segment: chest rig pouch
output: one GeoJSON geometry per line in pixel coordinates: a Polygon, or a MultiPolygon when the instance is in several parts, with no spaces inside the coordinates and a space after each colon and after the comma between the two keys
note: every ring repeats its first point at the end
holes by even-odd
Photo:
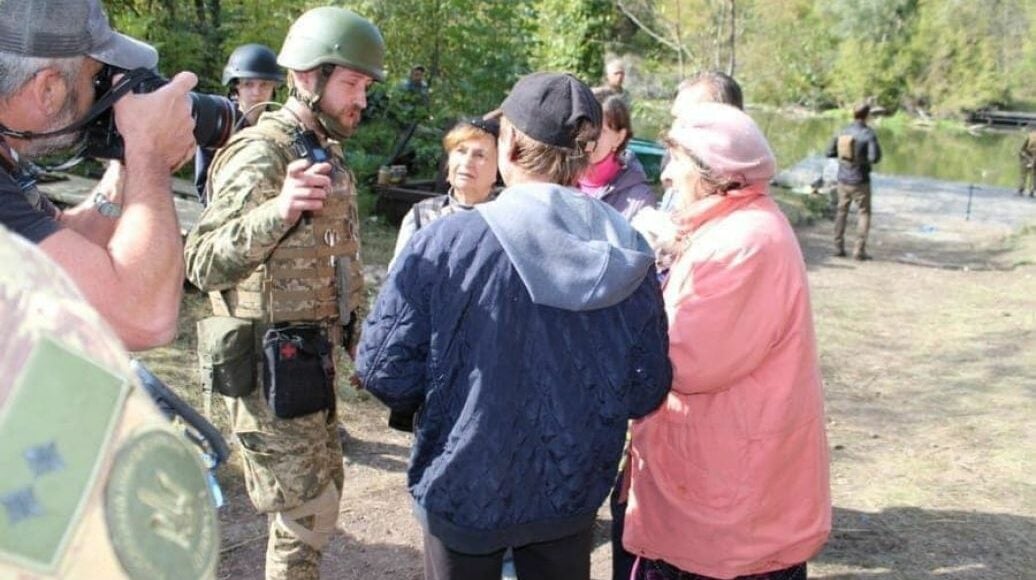
{"type": "Polygon", "coordinates": [[[334,409],[334,381],[335,375],[331,343],[322,327],[314,324],[285,324],[273,326],[264,333],[262,344],[264,381],[263,390],[266,401],[276,417],[283,419],[291,419],[322,411],[334,409]]]}

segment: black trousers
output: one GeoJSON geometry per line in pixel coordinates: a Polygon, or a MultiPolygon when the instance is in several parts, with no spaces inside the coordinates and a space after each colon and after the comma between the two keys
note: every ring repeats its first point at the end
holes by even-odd
{"type": "Polygon", "coordinates": [[[613,569],[612,580],[629,580],[636,560],[635,555],[625,550],[622,541],[624,530],[624,520],[628,502],[620,502],[619,498],[624,478],[629,467],[627,465],[617,478],[609,499],[610,510],[612,518],[611,538],[612,548],[612,563],[613,569]]]}
{"type": "MultiPolygon", "coordinates": [[[[519,580],[590,580],[590,557],[593,535],[591,526],[580,532],[552,541],[513,547],[515,569],[519,580]]],[[[505,549],[488,554],[472,555],[453,551],[425,530],[424,537],[425,580],[500,580],[505,549]]]]}

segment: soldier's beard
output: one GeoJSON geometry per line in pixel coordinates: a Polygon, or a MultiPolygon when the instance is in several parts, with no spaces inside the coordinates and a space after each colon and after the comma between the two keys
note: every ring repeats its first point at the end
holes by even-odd
{"type": "MultiPolygon", "coordinates": [[[[21,153],[26,159],[33,159],[67,149],[78,142],[83,134],[82,129],[71,133],[29,140],[21,153]]],[[[42,132],[54,131],[65,127],[76,121],[78,117],[79,99],[78,91],[74,88],[69,91],[67,99],[54,119],[42,132]]]]}
{"type": "Polygon", "coordinates": [[[354,134],[361,120],[362,108],[358,107],[352,107],[353,117],[353,122],[343,123],[339,117],[330,115],[322,111],[317,114],[317,119],[329,137],[336,140],[342,140],[347,138],[354,134]]]}

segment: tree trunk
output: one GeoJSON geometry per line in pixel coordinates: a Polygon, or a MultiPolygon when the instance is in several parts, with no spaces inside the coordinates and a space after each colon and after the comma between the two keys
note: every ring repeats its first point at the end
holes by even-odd
{"type": "Polygon", "coordinates": [[[686,77],[684,53],[684,47],[681,23],[682,17],[682,0],[676,0],[676,20],[674,29],[675,31],[677,50],[679,57],[679,68],[681,81],[686,77]]]}
{"type": "Polygon", "coordinates": [[[736,63],[736,0],[729,0],[730,10],[729,52],[729,57],[727,69],[727,74],[734,78],[736,63]]]}
{"type": "Polygon", "coordinates": [[[432,59],[430,66],[427,85],[431,87],[439,72],[440,49],[441,37],[442,31],[444,27],[442,24],[442,4],[441,0],[436,0],[435,7],[435,32],[432,59]]]}

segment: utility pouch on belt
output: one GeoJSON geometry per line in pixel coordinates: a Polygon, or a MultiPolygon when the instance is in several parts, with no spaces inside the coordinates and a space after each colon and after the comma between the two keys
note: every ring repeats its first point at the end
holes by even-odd
{"type": "Polygon", "coordinates": [[[854,137],[851,135],[840,135],[837,140],[837,155],[838,159],[849,162],[853,161],[855,156],[854,137]]]}
{"type": "Polygon", "coordinates": [[[350,304],[351,291],[350,280],[350,260],[343,256],[335,256],[334,261],[337,295],[338,320],[342,328],[342,346],[348,349],[353,345],[355,330],[355,322],[353,318],[353,310],[354,306],[350,304]]]}
{"type": "Polygon", "coordinates": [[[324,330],[320,326],[311,324],[296,324],[271,327],[263,336],[264,395],[270,408],[277,418],[289,419],[331,409],[334,402],[334,370],[331,345],[324,330]]]}
{"type": "Polygon", "coordinates": [[[201,375],[206,391],[213,391],[229,397],[242,397],[248,395],[255,387],[255,368],[253,325],[251,320],[225,316],[212,316],[197,322],[198,352],[201,375]]]}

